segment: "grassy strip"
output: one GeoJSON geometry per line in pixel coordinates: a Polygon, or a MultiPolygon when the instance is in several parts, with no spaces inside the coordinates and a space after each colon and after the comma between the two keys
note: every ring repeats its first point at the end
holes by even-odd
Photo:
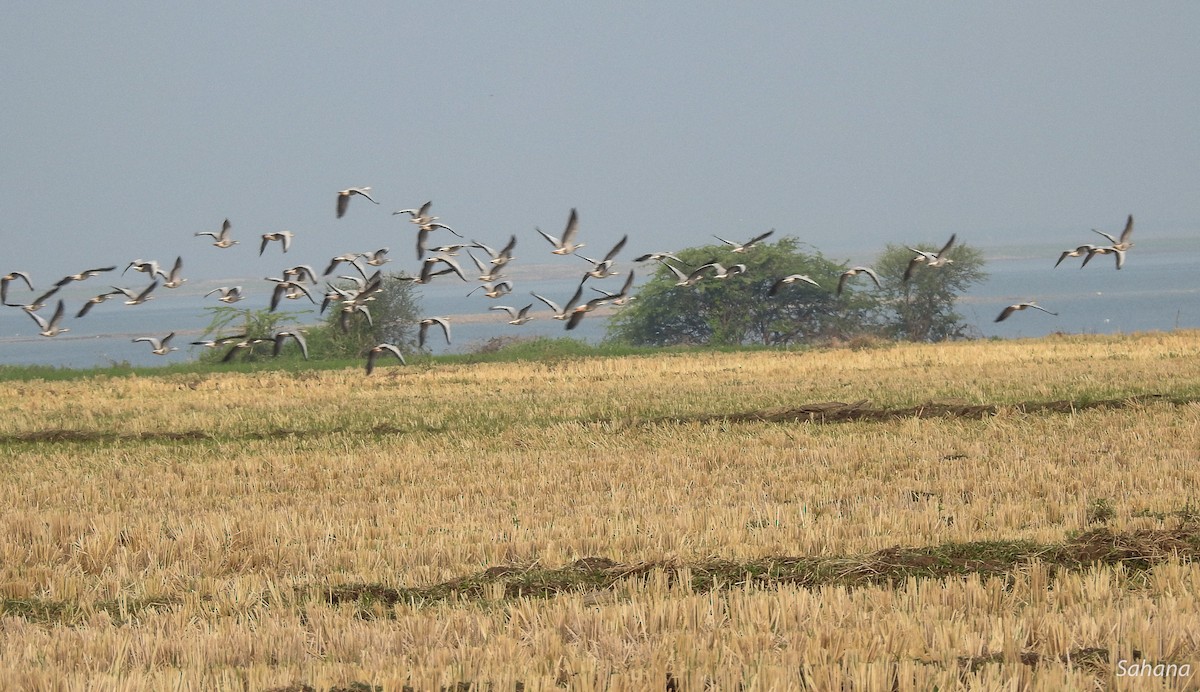
{"type": "MultiPolygon", "coordinates": [[[[1167,397],[1157,393],[1122,398],[1073,401],[1062,400],[995,405],[952,404],[932,402],[912,407],[888,408],[868,408],[866,400],[855,403],[825,402],[790,408],[727,414],[707,414],[649,419],[622,420],[605,419],[576,421],[582,423],[602,423],[622,425],[644,425],[684,423],[804,422],[831,423],[861,421],[884,421],[907,418],[937,418],[952,417],[977,419],[997,414],[1003,408],[1027,414],[1070,413],[1088,409],[1120,409],[1154,402],[1182,405],[1200,402],[1200,397],[1167,397]]],[[[204,430],[148,431],[131,434],[109,431],[57,428],[0,435],[0,445],[19,443],[60,443],[135,442],[179,442],[230,439],[230,435],[212,433],[204,430]]],[[[273,428],[268,430],[243,433],[234,437],[244,440],[316,437],[327,435],[332,431],[324,429],[273,428]]],[[[399,427],[391,425],[377,425],[361,432],[343,429],[339,432],[356,432],[377,437],[417,432],[441,432],[420,426],[399,427]]]]}
{"type": "Polygon", "coordinates": [[[648,422],[795,422],[806,421],[828,423],[854,421],[883,421],[906,418],[939,418],[943,417],[982,418],[997,414],[1001,408],[1008,408],[1019,413],[1070,413],[1093,408],[1118,409],[1153,402],[1162,402],[1178,405],[1200,402],[1197,397],[1170,397],[1153,393],[1112,399],[1059,400],[1039,402],[1031,401],[1006,404],[967,404],[930,402],[911,407],[889,408],[869,408],[867,399],[849,404],[841,402],[825,402],[805,405],[798,407],[729,414],[703,415],[681,418],[662,419],[648,422]]]}
{"type": "MultiPolygon", "coordinates": [[[[777,584],[794,584],[813,589],[829,586],[857,587],[899,583],[911,579],[950,579],[975,574],[983,578],[1006,577],[1026,563],[1038,561],[1050,567],[1052,572],[1082,570],[1091,566],[1123,564],[1127,569],[1144,570],[1174,557],[1190,562],[1200,557],[1200,525],[1182,520],[1179,528],[1117,533],[1104,528],[1089,531],[1059,544],[1040,544],[1029,541],[990,541],[948,544],[921,548],[890,548],[866,555],[846,557],[778,557],[742,563],[718,560],[683,565],[669,562],[622,564],[600,557],[585,558],[558,569],[536,569],[511,566],[494,567],[477,574],[426,587],[396,589],[376,584],[339,585],[320,588],[321,600],[331,604],[353,604],[365,615],[378,612],[374,606],[389,607],[398,603],[424,605],[449,601],[483,601],[502,593],[504,598],[550,598],[563,593],[608,589],[625,579],[647,578],[652,572],[661,571],[670,585],[686,581],[695,592],[752,586],[768,588],[777,584]]],[[[0,599],[0,615],[46,624],[78,624],[99,613],[106,613],[115,625],[133,621],[142,614],[178,605],[178,599],[158,597],[101,601],[85,606],[74,602],[32,598],[0,599]]]]}
{"type": "Polygon", "coordinates": [[[141,615],[163,608],[168,608],[180,602],[175,599],[160,596],[140,599],[128,599],[100,601],[86,607],[74,602],[32,598],[7,598],[0,600],[0,616],[18,617],[30,622],[54,625],[69,624],[78,624],[99,613],[107,613],[113,626],[119,626],[135,620],[141,615]]]}
{"type": "Polygon", "coordinates": [[[526,569],[518,567],[494,567],[477,574],[426,587],[396,588],[370,584],[337,585],[322,588],[323,598],[331,604],[354,603],[366,614],[376,605],[390,606],[398,603],[425,604],[455,600],[485,600],[502,591],[505,598],[549,598],[562,593],[608,589],[624,579],[647,577],[651,572],[662,571],[670,584],[686,579],[695,591],[789,583],[813,589],[828,586],[857,587],[897,583],[912,579],[949,579],[975,574],[983,578],[1008,576],[1023,565],[1038,560],[1052,570],[1080,571],[1094,565],[1122,564],[1131,569],[1147,569],[1174,556],[1189,562],[1200,556],[1200,526],[1186,524],[1176,529],[1117,533],[1101,528],[1057,544],[1040,544],[1028,541],[992,541],[948,544],[922,548],[890,548],[866,555],[849,557],[780,557],[742,563],[716,560],[684,565],[672,563],[619,564],[602,557],[585,558],[560,569],[526,569]]]}

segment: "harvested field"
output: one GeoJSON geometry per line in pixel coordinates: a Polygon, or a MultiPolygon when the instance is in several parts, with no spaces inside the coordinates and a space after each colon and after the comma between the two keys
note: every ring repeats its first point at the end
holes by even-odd
{"type": "MultiPolygon", "coordinates": [[[[828,689],[1039,688],[1129,687],[1122,661],[1181,666],[1200,664],[1200,333],[1177,333],[779,353],[711,353],[384,368],[368,379],[358,370],[0,382],[6,417],[0,423],[0,486],[11,500],[0,512],[0,677],[22,688],[163,689],[433,689],[466,683],[525,688],[828,689]]],[[[1172,689],[1196,688],[1200,673],[1155,679],[1172,689]]]]}

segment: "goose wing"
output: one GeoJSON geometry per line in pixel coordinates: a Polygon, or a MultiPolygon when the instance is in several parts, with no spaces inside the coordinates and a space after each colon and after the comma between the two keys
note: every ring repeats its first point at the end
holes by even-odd
{"type": "Polygon", "coordinates": [[[603,262],[611,262],[625,245],[628,239],[628,235],[626,233],[622,238],[604,257],[603,262]]]}
{"type": "Polygon", "coordinates": [[[774,228],[753,238],[743,245],[743,247],[748,247],[752,245],[756,244],[769,237],[774,233],[774,228]]]}
{"type": "Polygon", "coordinates": [[[939,258],[951,249],[954,244],[956,240],[956,234],[952,234],[948,241],[936,254],[939,258]]]}
{"type": "Polygon", "coordinates": [[[578,230],[578,217],[576,209],[572,207],[567,224],[563,232],[562,239],[562,246],[567,246],[573,243],[578,230]]]}
{"type": "Polygon", "coordinates": [[[1120,237],[1120,243],[1123,244],[1128,242],[1133,231],[1134,221],[1131,213],[1128,217],[1126,225],[1120,237]]]}

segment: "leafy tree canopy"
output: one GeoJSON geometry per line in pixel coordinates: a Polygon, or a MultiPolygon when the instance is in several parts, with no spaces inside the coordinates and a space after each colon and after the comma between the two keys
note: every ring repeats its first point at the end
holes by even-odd
{"type": "Polygon", "coordinates": [[[861,286],[849,286],[841,297],[833,292],[845,266],[827,259],[819,251],[804,252],[794,238],[783,238],[772,244],[760,244],[743,253],[732,253],[725,244],[691,248],[675,253],[683,263],[678,267],[685,275],[706,263],[718,262],[727,268],[739,263],[747,265],[744,272],[725,279],[712,278],[713,270],[693,286],[678,286],[679,277],[666,266],[658,266],[652,278],[639,289],[636,300],[608,322],[608,339],[635,345],[672,345],[691,344],[740,345],[749,344],[784,345],[824,338],[839,337],[860,330],[878,303],[861,286]],[[805,274],[818,283],[819,288],[800,281],[783,286],[775,296],[768,295],[777,280],[793,274],[805,274]]]}
{"type": "MultiPolygon", "coordinates": [[[[951,263],[937,267],[927,267],[922,264],[915,265],[909,281],[902,281],[910,262],[916,254],[909,248],[889,244],[876,262],[875,267],[883,285],[880,298],[887,311],[884,327],[886,335],[896,339],[915,341],[936,341],[967,337],[970,328],[955,310],[955,299],[973,285],[987,279],[982,252],[959,242],[946,253],[951,263]]],[[[916,249],[937,253],[941,248],[919,244],[916,249]]]]}

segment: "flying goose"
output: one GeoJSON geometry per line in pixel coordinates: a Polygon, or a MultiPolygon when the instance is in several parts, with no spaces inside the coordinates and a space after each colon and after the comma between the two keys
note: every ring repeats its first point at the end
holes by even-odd
{"type": "Polygon", "coordinates": [[[252,348],[255,344],[263,343],[270,340],[261,338],[253,338],[245,339],[245,338],[240,341],[236,342],[226,353],[220,362],[225,363],[230,362],[235,356],[240,351],[252,348]]]}
{"type": "Polygon", "coordinates": [[[190,342],[192,345],[205,347],[208,348],[214,348],[221,345],[245,339],[246,335],[244,334],[239,334],[220,337],[208,340],[202,340],[190,342]]]}
{"type": "Polygon", "coordinates": [[[659,262],[671,271],[675,275],[677,280],[674,285],[681,287],[693,286],[704,278],[709,265],[703,265],[686,274],[678,268],[671,264],[665,261],[659,262]]]}
{"type": "Polygon", "coordinates": [[[466,252],[481,273],[478,278],[481,281],[489,283],[497,281],[504,276],[501,272],[504,268],[504,265],[490,264],[486,265],[477,258],[468,249],[466,252]]]}
{"type": "Polygon", "coordinates": [[[283,253],[287,253],[294,235],[292,232],[285,230],[280,232],[266,233],[261,235],[261,239],[259,255],[261,256],[270,242],[275,241],[281,242],[283,253]]]}
{"type": "Polygon", "coordinates": [[[476,291],[484,289],[484,296],[491,299],[499,298],[513,291],[513,283],[508,280],[504,280],[494,283],[486,283],[482,286],[478,286],[467,293],[468,297],[476,291]]]}
{"type": "Polygon", "coordinates": [[[530,292],[533,296],[544,303],[554,312],[553,319],[560,320],[565,320],[569,318],[571,313],[574,309],[582,294],[583,284],[581,283],[571,299],[562,307],[549,299],[536,293],[530,292]]]}
{"type": "Polygon", "coordinates": [[[4,303],[7,307],[20,307],[26,311],[32,313],[44,307],[48,299],[60,290],[60,286],[56,286],[35,298],[31,303],[23,305],[4,303]]]}
{"type": "Polygon", "coordinates": [[[585,277],[600,279],[615,275],[619,273],[611,270],[615,257],[625,245],[628,239],[627,233],[613,247],[605,256],[602,260],[598,261],[581,255],[576,255],[589,262],[593,265],[593,269],[585,273],[585,277]]]}
{"type": "Polygon", "coordinates": [[[105,267],[92,269],[88,269],[78,273],[66,276],[59,280],[55,285],[60,287],[72,282],[85,280],[90,277],[96,276],[102,273],[115,270],[116,266],[105,267]]]}
{"type": "Polygon", "coordinates": [[[710,262],[697,268],[697,271],[710,268],[715,271],[710,278],[717,279],[727,279],[746,272],[747,268],[745,264],[736,264],[727,268],[717,262],[710,262]]]}
{"type": "Polygon", "coordinates": [[[155,297],[150,295],[160,284],[156,280],[139,293],[135,293],[133,290],[129,289],[112,286],[113,289],[125,295],[129,299],[123,302],[127,305],[135,305],[142,304],[154,298],[155,297]]]}
{"type": "Polygon", "coordinates": [[[1112,250],[1126,251],[1135,245],[1130,240],[1134,225],[1132,214],[1127,217],[1127,222],[1118,240],[1108,233],[1094,229],[1092,230],[1108,239],[1112,244],[1112,250]]]}
{"type": "Polygon", "coordinates": [[[630,272],[620,292],[616,293],[612,293],[592,286],[592,290],[598,292],[607,297],[609,304],[616,306],[622,306],[627,304],[635,297],[628,293],[632,286],[634,279],[634,272],[630,272]]]}
{"type": "Polygon", "coordinates": [[[319,283],[314,271],[310,265],[303,264],[292,267],[283,269],[283,275],[284,279],[293,279],[299,281],[303,281],[307,280],[311,285],[315,285],[319,283]]]}
{"type": "Polygon", "coordinates": [[[467,281],[462,272],[461,268],[452,258],[442,255],[426,258],[423,262],[421,270],[417,277],[400,277],[402,280],[411,281],[419,285],[429,283],[434,277],[450,273],[455,273],[462,281],[467,281]],[[439,263],[444,263],[448,267],[437,271],[433,271],[433,267],[439,263]]]}
{"type": "Polygon", "coordinates": [[[510,306],[492,306],[489,310],[502,310],[506,311],[511,319],[508,322],[508,324],[515,325],[522,325],[534,319],[533,317],[528,315],[528,312],[532,306],[532,302],[519,310],[510,306]]]}
{"type": "Polygon", "coordinates": [[[431,317],[420,320],[419,324],[418,347],[423,347],[426,340],[427,332],[430,326],[436,324],[440,326],[446,339],[447,345],[451,343],[449,322],[446,318],[440,317],[431,317]]]}
{"type": "Polygon", "coordinates": [[[956,234],[952,234],[949,240],[938,252],[934,253],[919,250],[909,247],[908,249],[918,254],[908,262],[903,279],[904,283],[908,281],[919,264],[924,264],[928,267],[939,267],[954,262],[946,255],[956,240],[956,234]]]}
{"type": "Polygon", "coordinates": [[[504,247],[497,251],[484,244],[473,240],[471,246],[484,250],[491,257],[490,264],[502,266],[513,260],[512,252],[515,248],[517,241],[515,234],[512,234],[508,242],[504,247]]]}
{"type": "Polygon", "coordinates": [[[346,211],[351,196],[356,194],[365,198],[375,204],[379,204],[368,193],[372,187],[360,187],[358,188],[349,188],[338,192],[336,211],[337,218],[342,218],[346,211]]]}
{"type": "Polygon", "coordinates": [[[433,227],[431,226],[444,227],[440,224],[434,224],[440,218],[429,214],[432,202],[433,201],[429,200],[416,209],[405,209],[394,211],[392,215],[408,214],[410,217],[410,222],[420,227],[433,227]]]}
{"type": "Polygon", "coordinates": [[[759,235],[744,243],[738,243],[730,241],[714,235],[715,238],[728,245],[731,246],[731,252],[738,253],[744,253],[756,245],[770,236],[774,233],[774,229],[759,235]]]}
{"type": "Polygon", "coordinates": [[[644,254],[634,259],[633,262],[659,261],[666,259],[671,259],[682,264],[682,260],[670,252],[652,252],[650,253],[644,254]]]}
{"type": "Polygon", "coordinates": [[[307,298],[315,305],[317,304],[307,289],[302,283],[292,280],[268,278],[268,280],[276,282],[271,299],[269,309],[272,312],[276,310],[281,299],[285,297],[294,300],[303,297],[307,298]]]}
{"type": "Polygon", "coordinates": [[[112,296],[124,294],[120,291],[113,290],[108,292],[102,293],[87,300],[76,315],[76,319],[81,318],[89,312],[94,306],[107,300],[112,296]]]}
{"type": "Polygon", "coordinates": [[[566,330],[572,330],[578,325],[586,314],[607,303],[614,300],[620,300],[626,297],[626,292],[632,283],[633,272],[630,272],[630,278],[626,280],[625,287],[621,293],[614,296],[604,296],[592,299],[581,305],[577,305],[571,312],[566,325],[566,330]]]}
{"type": "Polygon", "coordinates": [[[850,278],[856,276],[861,273],[869,276],[874,282],[878,288],[881,288],[880,280],[875,271],[870,268],[861,266],[856,266],[841,273],[837,285],[836,294],[841,296],[846,282],[850,278]]]}
{"type": "Polygon", "coordinates": [[[135,259],[129,263],[121,275],[123,275],[131,268],[139,272],[146,273],[153,277],[162,273],[156,260],[146,261],[139,259],[135,259]]]}
{"type": "Polygon", "coordinates": [[[228,219],[225,219],[220,232],[209,232],[211,231],[196,232],[194,236],[209,236],[214,238],[213,246],[220,248],[228,248],[240,241],[231,240],[230,235],[231,225],[228,219]]]}
{"type": "Polygon", "coordinates": [[[1081,268],[1085,266],[1095,255],[1113,254],[1115,258],[1116,268],[1119,271],[1123,266],[1125,258],[1125,250],[1120,249],[1116,246],[1100,246],[1093,247],[1088,251],[1086,256],[1081,264],[1081,268]]]}
{"type": "Polygon", "coordinates": [[[1085,244],[1076,247],[1072,250],[1066,250],[1061,253],[1059,259],[1055,264],[1055,268],[1061,264],[1067,257],[1079,257],[1085,254],[1090,254],[1097,246],[1090,244],[1085,244]]]}
{"type": "Polygon", "coordinates": [[[28,273],[21,271],[13,271],[0,278],[0,303],[7,304],[7,298],[8,284],[18,278],[22,279],[29,288],[30,292],[34,290],[28,273]]]}
{"type": "Polygon", "coordinates": [[[40,328],[40,335],[47,337],[52,337],[70,330],[59,326],[62,319],[64,311],[64,305],[62,300],[60,299],[53,315],[49,321],[46,320],[33,311],[27,311],[31,318],[33,318],[40,328]]]}
{"type": "Polygon", "coordinates": [[[431,216],[429,212],[432,203],[431,200],[426,202],[417,209],[404,209],[393,212],[393,215],[406,214],[410,215],[410,222],[417,225],[418,229],[417,242],[417,258],[421,259],[425,256],[428,236],[430,232],[439,228],[447,230],[459,238],[464,236],[452,228],[438,221],[439,217],[431,216]]]}
{"type": "Polygon", "coordinates": [[[1003,321],[1016,311],[1024,310],[1028,308],[1033,308],[1057,316],[1058,313],[1052,312],[1038,305],[1032,301],[1010,305],[1004,309],[994,321],[999,322],[1003,321]]]}
{"type": "Polygon", "coordinates": [[[406,365],[405,359],[399,348],[394,345],[387,343],[381,343],[367,351],[366,374],[369,375],[373,372],[377,358],[383,353],[389,353],[395,356],[402,364],[406,365]]]}
{"type": "Polygon", "coordinates": [[[297,330],[278,331],[274,336],[273,356],[277,356],[282,352],[283,345],[287,338],[292,338],[298,345],[305,360],[309,359],[308,347],[302,332],[297,330]]]}
{"type": "Polygon", "coordinates": [[[350,317],[355,313],[360,313],[365,316],[369,326],[373,326],[373,320],[367,306],[359,302],[352,300],[343,302],[339,314],[339,325],[343,333],[349,333],[350,326],[349,321],[350,317]]]}
{"type": "Polygon", "coordinates": [[[372,252],[362,253],[361,252],[360,257],[366,260],[366,264],[370,266],[381,266],[391,260],[385,256],[389,253],[389,248],[385,247],[372,252]]]}
{"type": "Polygon", "coordinates": [[[804,274],[793,274],[784,277],[776,281],[769,290],[768,296],[776,296],[784,286],[797,282],[803,282],[819,288],[819,284],[808,276],[804,274]]]}
{"type": "Polygon", "coordinates": [[[362,253],[345,253],[340,255],[333,257],[323,274],[324,277],[332,273],[337,269],[338,265],[344,262],[351,265],[361,274],[365,277],[363,270],[357,261],[362,257],[362,253]]]}
{"type": "Polygon", "coordinates": [[[237,302],[243,299],[242,290],[242,286],[235,286],[231,287],[222,287],[216,288],[206,293],[204,297],[207,297],[215,293],[220,293],[219,301],[229,304],[237,302]]]}
{"type": "Polygon", "coordinates": [[[562,255],[570,254],[578,249],[584,247],[586,244],[575,244],[574,239],[578,230],[578,217],[576,209],[572,207],[567,224],[560,239],[545,233],[535,226],[535,230],[544,238],[555,247],[551,254],[562,255]]]}
{"type": "Polygon", "coordinates": [[[173,289],[182,285],[187,280],[180,276],[182,268],[182,257],[178,255],[170,272],[158,272],[158,276],[161,276],[164,280],[163,287],[169,289],[173,289]]]}
{"type": "Polygon", "coordinates": [[[169,343],[176,333],[172,332],[160,339],[153,337],[141,337],[132,339],[132,343],[145,342],[149,343],[152,347],[151,354],[166,356],[169,352],[179,350],[175,347],[169,346],[169,343]]]}

